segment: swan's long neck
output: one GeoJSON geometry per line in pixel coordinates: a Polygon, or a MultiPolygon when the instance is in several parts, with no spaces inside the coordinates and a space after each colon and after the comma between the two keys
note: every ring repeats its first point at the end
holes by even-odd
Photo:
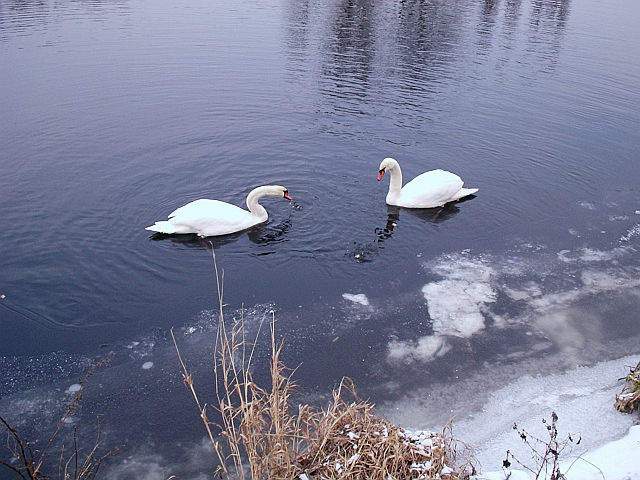
{"type": "Polygon", "coordinates": [[[265,219],[269,217],[266,210],[263,206],[259,204],[259,199],[268,194],[268,188],[262,187],[257,187],[249,193],[246,200],[246,204],[251,215],[265,219]]]}
{"type": "Polygon", "coordinates": [[[399,164],[395,164],[392,168],[387,169],[390,177],[389,189],[387,197],[388,200],[393,200],[397,199],[400,195],[402,187],[402,173],[399,164]]]}

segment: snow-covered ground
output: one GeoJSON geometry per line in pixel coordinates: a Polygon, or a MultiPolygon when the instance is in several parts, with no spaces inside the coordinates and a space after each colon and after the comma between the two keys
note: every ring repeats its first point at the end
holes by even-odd
{"type": "Polygon", "coordinates": [[[474,437],[478,447],[477,453],[489,473],[480,474],[477,478],[490,480],[503,479],[511,472],[511,480],[534,478],[533,474],[512,462],[511,470],[497,469],[496,462],[501,462],[507,449],[519,452],[517,456],[526,466],[535,467],[535,463],[514,430],[508,429],[502,432],[492,432],[490,426],[495,415],[503,415],[500,424],[517,423],[519,428],[545,439],[549,438],[541,419],[546,418],[549,422],[552,410],[558,414],[559,441],[570,437],[575,441],[568,443],[561,456],[562,464],[560,471],[570,480],[640,480],[640,425],[631,426],[639,420],[638,414],[620,414],[614,407],[615,394],[619,393],[621,382],[616,379],[628,371],[627,366],[638,364],[638,357],[626,357],[622,359],[600,363],[592,367],[581,367],[570,370],[563,374],[520,379],[492,394],[482,413],[475,418],[461,421],[457,430],[464,438],[474,437]],[[483,432],[477,432],[482,421],[489,427],[483,432]],[[528,402],[522,403],[527,396],[528,402]],[[580,445],[575,444],[581,438],[580,445]]]}
{"type": "MultiPolygon", "coordinates": [[[[454,386],[450,387],[466,393],[455,400],[448,390],[438,389],[416,392],[401,402],[383,406],[383,412],[403,426],[437,430],[448,413],[453,420],[453,430],[456,437],[469,445],[478,461],[479,473],[476,478],[490,480],[505,479],[520,480],[536,478],[525,466],[535,470],[538,464],[533,458],[532,451],[521,439],[518,432],[526,432],[530,441],[539,453],[545,445],[532,442],[532,436],[545,440],[549,438],[546,427],[551,421],[552,411],[558,415],[558,441],[568,441],[561,453],[561,472],[570,480],[640,480],[640,425],[634,425],[640,418],[637,413],[624,415],[614,408],[615,395],[620,392],[623,383],[620,379],[640,360],[640,356],[628,356],[619,359],[602,362],[588,367],[574,367],[560,373],[528,375],[509,368],[495,371],[496,384],[487,381],[486,372],[479,372],[454,386]],[[508,449],[512,453],[510,470],[501,467],[508,449]],[[503,381],[510,374],[514,375],[513,381],[503,381]],[[513,429],[515,423],[519,431],[513,429]]],[[[558,356],[550,361],[560,361],[558,356]]]]}
{"type": "MultiPolygon", "coordinates": [[[[619,440],[610,442],[595,450],[586,453],[574,461],[564,463],[561,472],[565,472],[566,480],[635,480],[640,479],[640,424],[630,428],[629,433],[619,440]]],[[[534,476],[522,470],[504,470],[477,475],[473,478],[477,480],[504,480],[508,478],[512,480],[528,480],[534,476]]]]}

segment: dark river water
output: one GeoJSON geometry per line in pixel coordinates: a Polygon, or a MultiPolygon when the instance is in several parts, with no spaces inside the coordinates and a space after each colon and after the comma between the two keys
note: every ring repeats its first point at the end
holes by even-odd
{"type": "Polygon", "coordinates": [[[318,0],[75,1],[0,1],[0,412],[28,433],[45,434],[41,414],[54,418],[69,398],[65,391],[91,363],[114,351],[112,365],[96,374],[95,388],[87,392],[79,426],[101,413],[108,445],[123,445],[109,478],[130,478],[131,471],[146,471],[149,479],[180,473],[190,479],[210,470],[200,442],[204,433],[183,384],[168,332],[172,326],[207,390],[217,301],[211,248],[224,275],[224,297],[230,317],[244,315],[251,329],[266,312],[275,311],[278,331],[286,338],[286,357],[311,397],[322,398],[342,375],[350,375],[374,401],[392,400],[415,386],[449,382],[462,369],[567,351],[567,364],[604,359],[638,350],[640,294],[640,5],[634,0],[433,0],[318,0]],[[269,222],[244,233],[202,241],[194,236],[153,236],[143,228],[196,198],[213,198],[240,205],[253,187],[266,184],[285,184],[294,200],[265,199],[269,222]],[[406,181],[427,170],[441,168],[455,172],[480,192],[466,201],[431,210],[391,209],[384,204],[389,180],[376,181],[379,162],[388,155],[400,161],[406,181]]]}

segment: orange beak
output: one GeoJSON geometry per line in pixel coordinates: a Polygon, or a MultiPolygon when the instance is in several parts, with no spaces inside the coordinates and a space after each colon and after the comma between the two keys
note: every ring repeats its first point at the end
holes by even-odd
{"type": "Polygon", "coordinates": [[[285,198],[291,201],[292,199],[292,198],[289,194],[288,192],[284,192],[284,196],[283,194],[284,198],[285,198]]]}
{"type": "Polygon", "coordinates": [[[385,173],[385,170],[383,169],[379,171],[379,176],[378,174],[377,180],[380,181],[383,177],[385,173]]]}

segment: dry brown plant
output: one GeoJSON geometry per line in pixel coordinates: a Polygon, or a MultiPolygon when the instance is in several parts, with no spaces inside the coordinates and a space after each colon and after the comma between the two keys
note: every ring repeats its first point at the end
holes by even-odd
{"type": "Polygon", "coordinates": [[[270,313],[270,385],[265,389],[254,382],[252,367],[257,341],[267,315],[263,315],[254,340],[246,339],[243,315],[231,327],[226,324],[223,311],[222,288],[224,274],[219,275],[215,255],[212,249],[219,305],[214,372],[216,387],[216,409],[219,422],[212,421],[207,413],[210,406],[199,399],[193,380],[181,355],[173,331],[171,333],[182,369],[184,381],[193,397],[219,463],[216,473],[221,478],[286,480],[345,479],[379,480],[432,479],[452,480],[467,479],[475,472],[468,447],[454,439],[449,425],[437,433],[408,431],[392,424],[377,415],[372,404],[357,397],[353,382],[345,377],[333,392],[331,404],[324,409],[302,403],[294,407],[293,398],[296,386],[292,378],[294,371],[287,368],[280,358],[284,343],[276,341],[275,314],[270,313]]]}
{"type": "Polygon", "coordinates": [[[620,393],[616,395],[615,408],[621,412],[625,413],[629,413],[639,409],[640,405],[640,361],[635,368],[631,368],[629,373],[625,378],[625,384],[620,393]]]}

